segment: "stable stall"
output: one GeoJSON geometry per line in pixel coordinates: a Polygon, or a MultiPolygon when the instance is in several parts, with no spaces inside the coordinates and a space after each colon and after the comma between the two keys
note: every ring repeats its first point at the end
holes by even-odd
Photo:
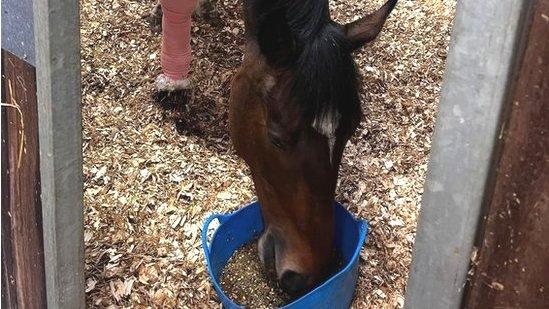
{"type": "MultiPolygon", "coordinates": [[[[549,232],[549,156],[549,2],[542,1],[489,0],[485,1],[463,0],[458,3],[421,208],[404,306],[408,308],[468,308],[507,307],[540,308],[549,306],[549,241],[546,236],[549,232]]],[[[82,141],[82,113],[81,108],[79,2],[75,0],[3,0],[2,5],[2,305],[8,308],[85,308],[82,141]]]]}

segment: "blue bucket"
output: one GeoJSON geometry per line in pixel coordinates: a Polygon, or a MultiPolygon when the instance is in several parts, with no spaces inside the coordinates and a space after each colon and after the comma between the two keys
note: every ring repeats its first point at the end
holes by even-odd
{"type": "MultiPolygon", "coordinates": [[[[335,245],[342,257],[344,268],[310,292],[282,308],[287,309],[314,308],[348,308],[352,301],[357,282],[359,253],[365,240],[368,228],[367,223],[362,220],[357,220],[340,204],[335,202],[335,245]]],[[[220,284],[220,277],[223,269],[235,251],[245,244],[259,236],[263,229],[263,225],[259,203],[255,202],[231,214],[213,214],[205,221],[202,231],[202,244],[205,254],[209,274],[219,298],[225,308],[243,308],[228,298],[222,290],[220,284]],[[219,219],[219,225],[209,243],[207,238],[208,228],[214,219],[219,219]]]]}

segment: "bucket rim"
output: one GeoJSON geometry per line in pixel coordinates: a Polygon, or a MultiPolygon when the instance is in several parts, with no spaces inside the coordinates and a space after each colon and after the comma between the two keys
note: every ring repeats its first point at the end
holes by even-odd
{"type": "MultiPolygon", "coordinates": [[[[347,215],[351,217],[358,233],[358,237],[354,252],[349,261],[345,266],[321,284],[292,302],[278,308],[281,309],[289,309],[315,294],[318,293],[335,281],[350,273],[352,269],[358,261],[359,256],[367,236],[368,226],[367,221],[362,219],[358,219],[340,203],[335,201],[335,207],[339,207],[347,215]]],[[[220,227],[229,220],[236,216],[241,212],[250,207],[259,207],[259,201],[254,201],[235,211],[227,214],[217,213],[210,214],[204,222],[201,235],[202,245],[206,261],[207,270],[211,281],[222,303],[229,302],[233,305],[239,308],[244,308],[236,303],[225,294],[211,268],[211,249],[208,244],[207,237],[208,230],[211,223],[214,219],[219,219],[219,225],[212,235],[211,239],[214,239],[220,227]]]]}

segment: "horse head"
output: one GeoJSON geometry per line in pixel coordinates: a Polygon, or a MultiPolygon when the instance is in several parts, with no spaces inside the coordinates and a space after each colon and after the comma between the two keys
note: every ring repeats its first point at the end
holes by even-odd
{"type": "Polygon", "coordinates": [[[244,61],[232,83],[229,115],[231,137],[237,153],[249,165],[261,207],[265,228],[258,244],[260,258],[265,267],[275,275],[285,290],[294,295],[300,295],[314,286],[333,271],[334,263],[333,241],[334,237],[334,199],[338,172],[345,145],[358,126],[361,116],[358,75],[351,52],[376,38],[397,0],[390,0],[376,12],[345,25],[338,24],[330,19],[327,0],[249,0],[245,3],[247,47],[244,61]]]}

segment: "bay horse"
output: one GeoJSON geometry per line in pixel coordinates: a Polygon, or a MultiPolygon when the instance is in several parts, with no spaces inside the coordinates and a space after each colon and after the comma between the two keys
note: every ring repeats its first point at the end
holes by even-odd
{"type": "Polygon", "coordinates": [[[249,165],[260,204],[265,228],[258,242],[259,257],[264,267],[275,276],[283,289],[291,295],[298,296],[311,289],[333,271],[334,263],[333,245],[334,235],[334,198],[339,167],[345,145],[356,129],[362,116],[359,97],[358,73],[351,53],[376,38],[398,0],[390,0],[375,12],[343,26],[331,20],[327,0],[246,0],[244,4],[246,36],[245,58],[232,82],[229,113],[230,134],[236,152],[249,165]]]}

